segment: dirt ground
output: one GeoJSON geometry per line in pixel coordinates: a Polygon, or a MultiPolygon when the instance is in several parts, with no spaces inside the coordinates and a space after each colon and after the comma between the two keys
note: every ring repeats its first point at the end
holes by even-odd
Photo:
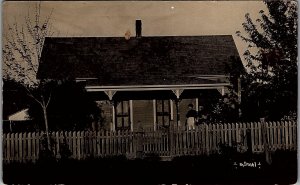
{"type": "Polygon", "coordinates": [[[45,184],[55,183],[72,184],[172,184],[246,184],[292,184],[297,182],[297,152],[287,152],[279,151],[272,154],[272,164],[269,165],[265,163],[263,154],[257,155],[252,154],[250,155],[242,154],[233,156],[223,155],[177,157],[170,161],[162,161],[157,157],[154,156],[143,159],[129,160],[122,156],[108,158],[88,159],[82,161],[70,160],[58,161],[47,160],[39,161],[35,164],[31,163],[23,164],[19,163],[3,164],[3,179],[6,184],[16,183],[45,184]]]}

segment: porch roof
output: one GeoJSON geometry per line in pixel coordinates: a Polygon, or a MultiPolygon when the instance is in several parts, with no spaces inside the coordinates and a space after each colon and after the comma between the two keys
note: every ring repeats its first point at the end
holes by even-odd
{"type": "Polygon", "coordinates": [[[61,37],[57,38],[51,37],[46,38],[42,53],[41,62],[38,72],[38,78],[43,79],[73,79],[86,80],[88,86],[114,86],[157,85],[176,85],[199,84],[210,84],[223,83],[227,82],[228,69],[233,65],[229,57],[239,57],[234,41],[231,35],[214,35],[210,36],[168,36],[132,38],[128,40],[122,37],[61,37]]]}

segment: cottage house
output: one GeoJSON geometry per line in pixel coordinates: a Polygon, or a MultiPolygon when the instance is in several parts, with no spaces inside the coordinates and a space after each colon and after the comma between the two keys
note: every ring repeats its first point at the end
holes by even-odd
{"type": "Polygon", "coordinates": [[[100,102],[107,122],[112,130],[124,129],[135,130],[141,125],[145,129],[151,129],[155,130],[172,126],[184,125],[188,104],[193,104],[196,110],[201,105],[206,103],[210,96],[222,96],[231,85],[228,79],[229,72],[225,69],[231,65],[230,57],[239,57],[232,35],[186,36],[142,36],[142,21],[136,20],[136,36],[114,37],[49,37],[45,39],[38,74],[39,79],[70,79],[85,83],[85,88],[95,100],[100,102]]]}

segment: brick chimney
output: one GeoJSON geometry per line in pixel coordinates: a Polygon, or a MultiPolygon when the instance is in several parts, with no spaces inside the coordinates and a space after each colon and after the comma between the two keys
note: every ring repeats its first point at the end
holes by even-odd
{"type": "Polygon", "coordinates": [[[142,37],[142,24],[141,20],[136,20],[136,37],[138,38],[142,37]]]}

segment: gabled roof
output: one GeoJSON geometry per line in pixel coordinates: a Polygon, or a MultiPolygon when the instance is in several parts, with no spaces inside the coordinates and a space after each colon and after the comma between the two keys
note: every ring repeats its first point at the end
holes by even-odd
{"type": "MultiPolygon", "coordinates": [[[[60,37],[56,38],[52,37],[46,38],[45,41],[38,73],[38,78],[59,79],[92,78],[96,78],[91,84],[104,86],[115,85],[141,85],[188,84],[207,83],[211,81],[206,78],[196,78],[199,76],[204,76],[219,75],[223,76],[228,74],[227,67],[231,65],[229,57],[239,57],[234,41],[231,35],[214,35],[212,36],[168,36],[146,37],[137,38],[133,37],[127,40],[123,37],[60,37]]],[[[216,84],[216,81],[211,82],[216,84]]]]}

